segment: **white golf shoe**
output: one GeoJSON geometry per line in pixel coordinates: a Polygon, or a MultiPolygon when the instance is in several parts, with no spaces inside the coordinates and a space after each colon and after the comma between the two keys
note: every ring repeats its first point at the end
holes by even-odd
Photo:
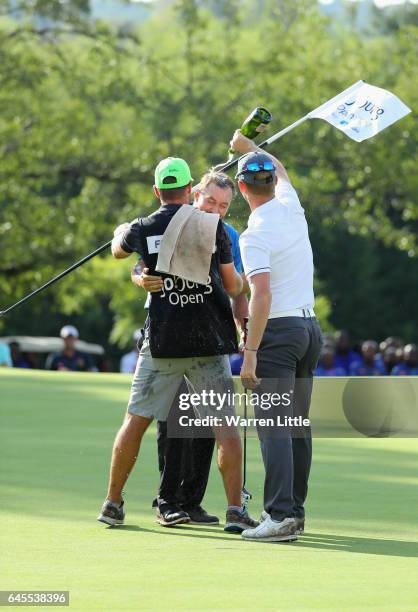
{"type": "Polygon", "coordinates": [[[279,522],[274,521],[268,514],[265,519],[261,522],[259,526],[253,529],[247,529],[242,532],[242,538],[246,540],[264,542],[281,542],[298,540],[295,532],[297,528],[295,518],[286,518],[279,522]]]}

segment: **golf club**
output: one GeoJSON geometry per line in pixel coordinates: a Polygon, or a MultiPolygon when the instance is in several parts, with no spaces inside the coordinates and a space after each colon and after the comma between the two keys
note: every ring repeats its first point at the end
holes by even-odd
{"type": "MultiPolygon", "coordinates": [[[[241,496],[241,504],[244,509],[247,509],[249,502],[252,498],[251,493],[245,488],[246,482],[246,472],[247,450],[247,428],[246,424],[247,418],[247,401],[245,401],[244,406],[244,417],[243,438],[243,482],[241,496]]],[[[248,327],[248,317],[244,317],[244,336],[243,340],[245,345],[247,339],[248,327]]],[[[244,388],[245,395],[245,399],[247,400],[248,390],[244,388]]]]}
{"type": "Polygon", "coordinates": [[[106,250],[110,246],[112,241],[110,241],[98,248],[56,276],[51,279],[46,283],[40,287],[29,294],[22,298],[14,304],[6,309],[7,310],[0,311],[0,317],[4,316],[15,308],[24,303],[30,299],[58,281],[62,278],[82,265],[100,253],[106,250]]]}

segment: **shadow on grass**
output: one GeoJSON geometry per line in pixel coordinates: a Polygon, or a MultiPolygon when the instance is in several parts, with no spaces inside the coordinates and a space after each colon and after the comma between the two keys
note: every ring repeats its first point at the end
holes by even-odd
{"type": "MultiPolygon", "coordinates": [[[[174,531],[172,532],[178,533],[179,530],[183,530],[189,532],[197,531],[201,533],[206,532],[217,534],[221,533],[222,527],[215,527],[211,528],[203,527],[196,527],[186,524],[181,524],[175,525],[169,527],[165,527],[161,525],[162,533],[169,532],[174,531]]],[[[125,531],[148,531],[157,533],[161,533],[158,527],[154,530],[144,528],[137,525],[119,525],[115,526],[108,526],[109,529],[113,529],[125,531]]],[[[195,535],[192,533],[188,535],[195,535]]]]}
{"type": "Polygon", "coordinates": [[[231,542],[235,539],[243,542],[239,536],[230,534],[230,536],[216,535],[217,534],[225,533],[219,529],[217,530],[210,530],[197,528],[196,531],[213,531],[215,535],[208,535],[191,533],[195,529],[188,528],[187,525],[179,525],[168,528],[152,529],[141,527],[137,525],[121,525],[114,527],[108,527],[107,529],[111,531],[134,531],[148,533],[153,533],[157,535],[162,535],[186,537],[196,538],[200,539],[223,540],[231,542]]]}
{"type": "MultiPolygon", "coordinates": [[[[418,558],[418,542],[352,536],[307,532],[295,542],[273,542],[269,544],[292,544],[298,547],[315,549],[327,551],[346,552],[361,554],[414,558],[418,558]]],[[[185,525],[162,529],[151,529],[140,527],[136,525],[125,525],[108,528],[113,531],[134,531],[152,533],[159,535],[177,536],[203,539],[232,541],[234,540],[247,543],[238,536],[234,535],[226,536],[218,529],[196,528],[185,525]],[[194,531],[205,532],[198,534],[194,531]],[[207,535],[207,531],[214,534],[207,535]]]]}
{"type": "Polygon", "coordinates": [[[388,539],[383,539],[364,537],[307,532],[298,539],[298,546],[309,548],[366,554],[388,556],[418,558],[418,542],[388,539]]]}

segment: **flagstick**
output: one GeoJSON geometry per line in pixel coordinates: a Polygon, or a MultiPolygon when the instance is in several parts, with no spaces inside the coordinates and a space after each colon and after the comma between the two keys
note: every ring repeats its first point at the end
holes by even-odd
{"type": "Polygon", "coordinates": [[[262,142],[259,146],[261,149],[266,147],[296,127],[310,118],[310,114],[308,114],[303,117],[275,134],[268,139],[262,142]]]}
{"type": "MultiPolygon", "coordinates": [[[[273,136],[257,145],[260,148],[264,148],[278,139],[305,121],[310,118],[310,114],[309,114],[296,121],[287,127],[273,135],[273,136]]],[[[242,156],[236,157],[224,163],[221,163],[213,167],[213,171],[225,172],[233,167],[237,164],[239,160],[242,156]]],[[[199,184],[193,187],[192,192],[193,192],[199,189],[199,184]]]]}

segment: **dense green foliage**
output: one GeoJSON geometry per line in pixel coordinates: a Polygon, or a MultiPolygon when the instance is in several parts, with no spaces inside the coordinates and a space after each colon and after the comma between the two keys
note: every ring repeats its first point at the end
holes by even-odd
{"type": "MultiPolygon", "coordinates": [[[[18,14],[9,7],[16,3],[0,1],[0,307],[7,306],[110,238],[115,225],[151,211],[155,205],[151,191],[153,168],[160,157],[172,154],[190,159],[194,178],[225,158],[230,135],[253,107],[262,103],[273,112],[273,131],[289,124],[360,78],[392,90],[414,110],[418,94],[412,78],[417,54],[417,26],[412,24],[391,28],[382,22],[384,33],[362,34],[330,24],[311,0],[250,2],[177,0],[171,7],[164,2],[142,26],[116,29],[88,18],[88,2],[28,1],[18,3],[22,8],[18,14]]],[[[358,337],[398,334],[413,339],[418,268],[416,235],[418,219],[416,157],[416,131],[412,114],[371,140],[358,145],[327,124],[316,120],[302,125],[271,148],[286,165],[308,213],[317,271],[321,318],[326,327],[347,327],[358,337]]],[[[132,331],[144,320],[143,295],[129,283],[129,269],[134,259],[122,264],[102,255],[0,323],[0,333],[56,334],[59,324],[70,320],[79,325],[85,339],[130,345],[132,331]]],[[[240,230],[246,226],[247,207],[238,197],[230,209],[230,219],[240,230]]]]}

